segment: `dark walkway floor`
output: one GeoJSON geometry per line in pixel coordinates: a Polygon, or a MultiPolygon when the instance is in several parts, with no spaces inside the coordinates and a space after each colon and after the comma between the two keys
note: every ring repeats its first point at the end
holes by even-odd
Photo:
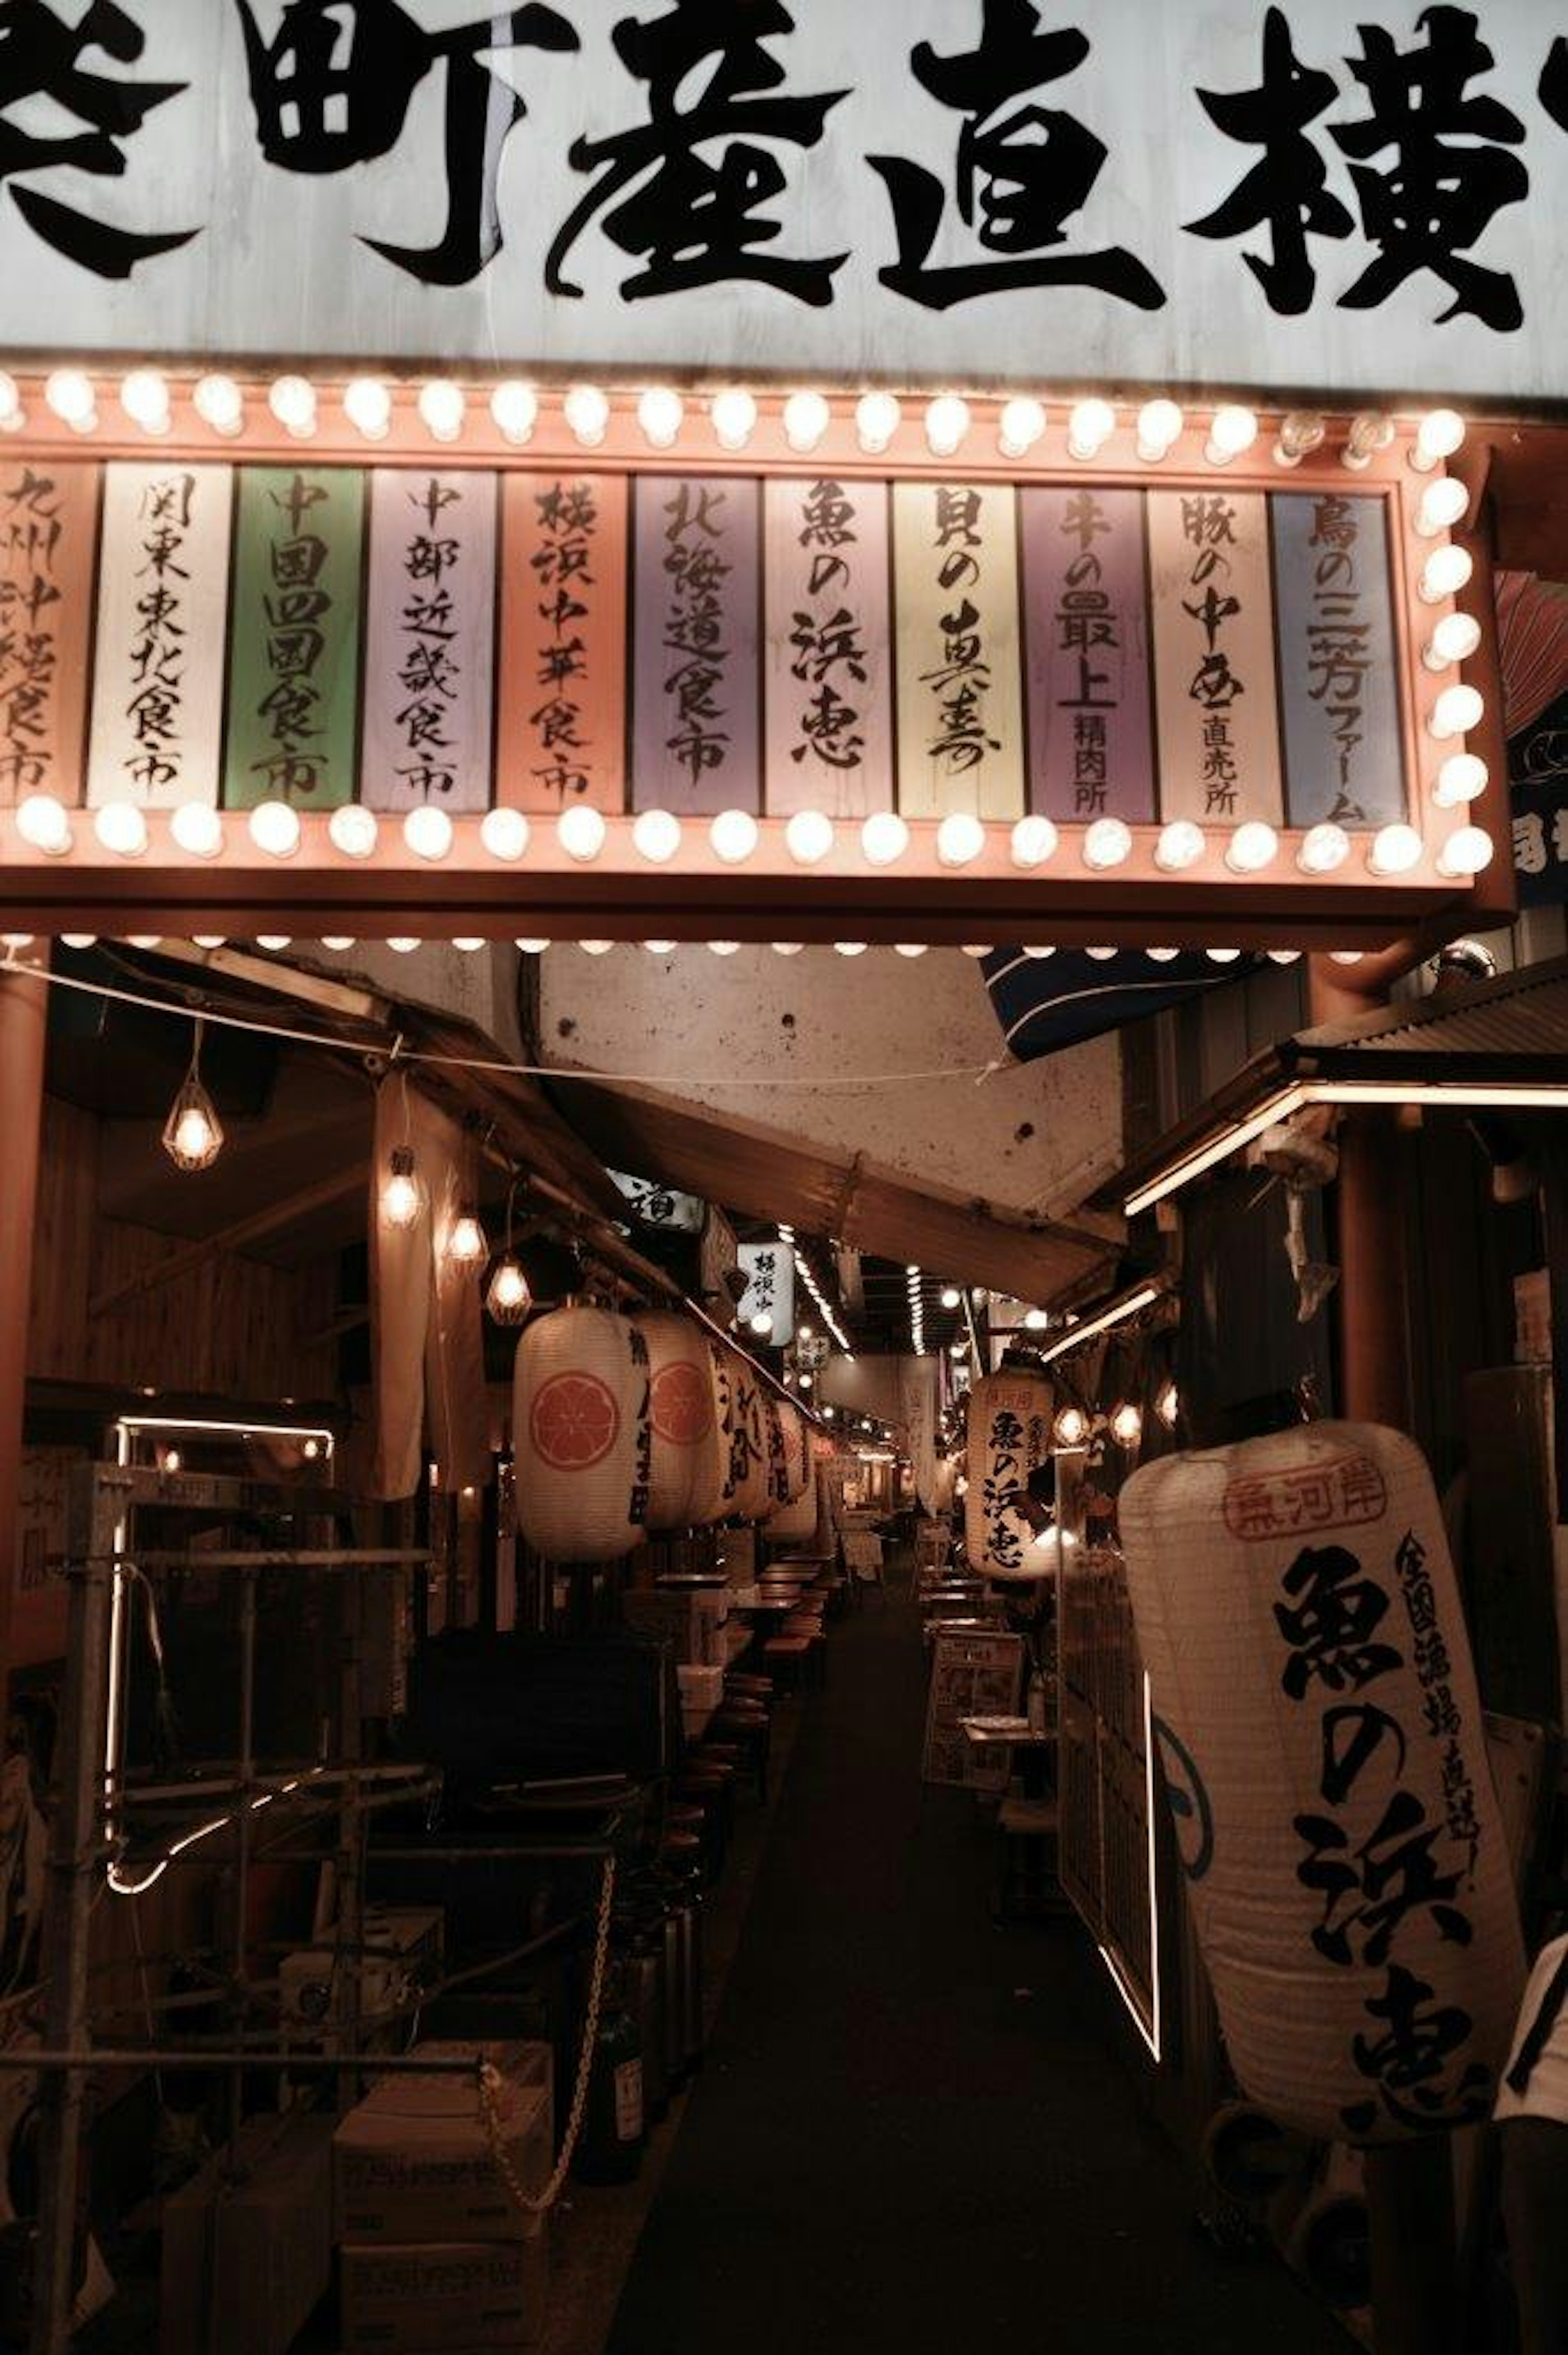
{"type": "Polygon", "coordinates": [[[1120,2035],[1098,1963],[1076,1922],[997,1931],[989,1921],[989,1853],[966,1796],[918,1785],[923,1686],[917,1620],[907,1602],[874,1595],[832,1640],[831,1689],[810,1700],[705,2072],[690,2103],[621,2298],[605,2355],[949,2355],[988,2348],[1080,2355],[1343,2355],[1351,2344],[1284,2270],[1264,2260],[1223,2260],[1190,2228],[1191,2189],[1172,2151],[1143,2118],[1114,2051],[1120,2035]]]}

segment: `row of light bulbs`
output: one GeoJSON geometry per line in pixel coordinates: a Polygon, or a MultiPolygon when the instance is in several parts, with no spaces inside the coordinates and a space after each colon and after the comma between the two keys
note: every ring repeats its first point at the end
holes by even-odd
{"type": "MultiPolygon", "coordinates": [[[[17,805],[13,819],[20,840],[48,857],[68,857],[77,846],[76,815],[53,795],[31,794],[17,805]]],[[[101,850],[128,860],[145,856],[153,838],[144,806],[116,799],[91,812],[91,831],[101,850]]],[[[185,856],[216,860],[230,838],[225,814],[207,803],[178,804],[168,815],[171,839],[185,856]]],[[[288,802],[268,799],[249,812],[244,827],[255,850],[281,861],[297,855],[304,837],[300,813],[288,802]]],[[[1280,833],[1264,820],[1249,820],[1231,829],[1224,846],[1224,865],[1236,875],[1260,874],[1277,862],[1281,849],[1280,833]]],[[[954,811],[939,821],[934,841],[938,862],[952,870],[974,865],[990,848],[991,833],[979,816],[954,811]]],[[[428,803],[408,811],[401,820],[401,840],[412,855],[435,865],[451,855],[457,837],[448,812],[428,803]]],[[[333,809],[325,826],[330,843],[343,857],[358,862],[373,858],[382,838],[383,819],[355,802],[333,809]]],[[[1380,878],[1408,873],[1424,857],[1423,837],[1413,826],[1397,822],[1375,831],[1364,847],[1367,868],[1380,878]]],[[[717,814],[707,825],[707,845],[724,865],[744,866],[762,846],[762,826],[751,813],[733,808],[717,814]]],[[[1081,829],[1080,858],[1092,872],[1112,872],[1132,858],[1134,830],[1120,818],[1101,817],[1081,829]]],[[[590,865],[605,851],[609,827],[602,812],[577,804],[555,820],[556,839],[570,858],[590,865]]],[[[1176,819],[1161,827],[1152,855],[1162,872],[1186,873],[1210,855],[1211,837],[1194,820],[1176,819]]],[[[1465,808],[1486,789],[1489,770],[1479,756],[1461,751],[1445,759],[1432,793],[1439,808],[1465,808]]],[[[839,847],[839,828],[821,811],[792,815],[783,830],[786,847],[798,866],[817,867],[839,847]]],[[[1355,847],[1349,831],[1326,821],[1305,830],[1295,860],[1305,874],[1325,877],[1348,864],[1355,847]]],[[[515,865],[525,854],[534,830],[523,812],[503,806],[485,813],[479,828],[481,846],[498,862],[515,865]]],[[[1051,818],[1032,815],[1014,823],[1009,839],[1012,864],[1022,871],[1035,871],[1056,857],[1063,837],[1051,818]]],[[[669,864],[686,837],[682,819],[664,810],[647,810],[631,824],[632,847],[651,865],[669,864]]],[[[1485,706],[1478,689],[1463,683],[1443,689],[1427,721],[1433,737],[1446,741],[1478,726],[1485,706]]],[[[858,833],[867,865],[888,868],[906,853],[912,837],[906,822],[893,812],[868,815],[858,833]]],[[[1471,877],[1489,863],[1493,845],[1483,829],[1463,825],[1437,850],[1437,871],[1451,879],[1471,877]]],[[[1451,615],[1448,623],[1477,630],[1466,616],[1451,615]]]]}
{"type": "MultiPolygon", "coordinates": [[[[1184,953],[1175,946],[1150,946],[1140,951],[1108,945],[1086,947],[1084,953],[1091,961],[1108,962],[1122,954],[1141,954],[1156,964],[1172,962],[1184,953]]],[[[0,948],[13,955],[37,946],[36,934],[0,933],[0,948]]],[[[421,938],[394,935],[376,943],[397,954],[414,954],[426,946],[421,938]]],[[[354,936],[331,935],[308,945],[339,954],[360,945],[354,936]]],[[[281,954],[295,945],[291,935],[260,934],[253,945],[268,953],[281,954]]],[[[530,937],[513,943],[520,953],[537,955],[568,943],[530,937]]],[[[1241,949],[1215,946],[1201,951],[1207,960],[1222,966],[1238,962],[1244,953],[1241,949]]],[[[462,953],[477,953],[493,945],[487,938],[464,936],[440,943],[462,953]]],[[[164,946],[164,935],[120,935],[125,945],[152,953],[164,946]]],[[[59,936],[64,946],[83,952],[97,945],[96,934],[67,932],[59,936]]],[[[574,944],[582,952],[596,955],[608,954],[627,943],[579,940],[574,944]]],[[[192,935],[189,944],[212,953],[228,945],[226,935],[192,935]]],[[[1303,951],[1284,947],[1265,952],[1269,961],[1284,966],[1298,962],[1303,951]]],[[[711,940],[698,944],[725,958],[737,954],[746,943],[711,940]]],[[[1351,967],[1364,961],[1364,951],[1330,951],[1330,961],[1351,967]]],[[[839,942],[831,944],[836,954],[857,958],[872,945],[864,943],[839,942]]],[[[1043,961],[1058,954],[1054,945],[1028,944],[1021,952],[1025,958],[1043,961]]],[[[895,943],[893,952],[913,960],[929,953],[927,943],[895,943]]],[[[673,954],[681,943],[656,940],[637,944],[664,956],[673,954]]],[[[776,954],[790,956],[803,953],[805,943],[775,943],[768,944],[776,954]]],[[[977,960],[996,953],[991,944],[965,944],[960,953],[977,960]]],[[[943,1292],[943,1306],[957,1306],[959,1296],[943,1292]]]]}
{"type": "MultiPolygon", "coordinates": [[[[673,449],[692,410],[706,411],[717,447],[734,454],[748,448],[762,416],[757,398],[744,388],[731,388],[696,402],[662,385],[642,391],[635,406],[639,430],[652,451],[673,449]]],[[[171,381],[159,370],[143,368],[127,374],[117,388],[120,410],[132,425],[154,439],[171,433],[174,417],[171,381]]],[[[361,438],[372,444],[387,439],[395,414],[396,389],[383,378],[366,375],[349,379],[338,396],[344,418],[361,438]]],[[[321,430],[322,391],[307,376],[285,373],[271,381],[265,397],[270,417],[291,438],[309,441],[321,430]]],[[[472,395],[454,379],[434,378],[421,383],[415,399],[419,422],[435,442],[456,443],[471,421],[472,395]]],[[[69,430],[89,435],[100,423],[99,389],[85,370],[58,368],[46,379],[43,399],[51,414],[69,430]]],[[[1051,412],[1038,398],[1019,395],[1004,402],[996,414],[996,447],[1004,460],[1020,461],[1033,453],[1050,431],[1051,412]]],[[[490,389],[484,403],[491,423],[509,445],[524,446],[532,439],[541,414],[541,393],[526,382],[506,379],[490,389]]],[[[1118,412],[1103,398],[1086,398],[1064,409],[1066,454],[1078,464],[1096,461],[1118,430],[1118,412]]],[[[232,375],[207,374],[196,381],[191,400],[201,421],[222,438],[239,436],[247,421],[247,390],[232,375]]],[[[1154,465],[1166,459],[1186,429],[1186,414],[1173,400],[1160,398],[1145,402],[1130,418],[1138,460],[1154,465]]],[[[938,459],[955,458],[975,428],[970,405],[961,396],[947,392],[927,401],[919,411],[927,449],[938,459]]],[[[800,389],[784,400],[779,420],[789,450],[803,456],[815,453],[833,423],[833,408],[821,392],[800,389]]],[[[1203,455],[1210,465],[1226,466],[1255,446],[1260,432],[1256,412],[1240,404],[1223,404],[1212,413],[1203,455]]],[[[611,398],[598,386],[578,384],[560,394],[561,417],[578,445],[588,450],[603,444],[612,416],[611,398]]],[[[906,404],[890,392],[874,390],[858,398],[853,414],[857,444],[868,456],[885,453],[905,421],[906,404]]],[[[1408,462],[1419,472],[1431,472],[1463,443],[1465,422],[1455,410],[1439,408],[1422,417],[1412,441],[1408,462]]],[[[1276,464],[1291,469],[1325,445],[1330,426],[1321,412],[1300,410],[1281,419],[1271,450],[1276,464]]],[[[1382,412],[1362,412],[1350,419],[1338,455],[1345,468],[1362,471],[1395,438],[1395,421],[1382,412]]],[[[19,431],[26,421],[21,389],[14,378],[0,373],[0,430],[19,431]]]]}
{"type": "MultiPolygon", "coordinates": [[[[1057,1412],[1053,1428],[1054,1443],[1062,1449],[1075,1449],[1086,1444],[1096,1426],[1096,1420],[1075,1404],[1067,1404],[1057,1412]]],[[[1118,1445],[1128,1449],[1138,1446],[1143,1432],[1143,1411],[1133,1401],[1122,1401],[1114,1406],[1103,1424],[1118,1445]]],[[[1180,1416],[1180,1392],[1174,1381],[1165,1382],[1154,1402],[1154,1414],[1166,1430],[1174,1430],[1180,1416]]]]}
{"type": "Polygon", "coordinates": [[[796,1267],[829,1332],[850,1362],[854,1362],[854,1355],[844,1332],[820,1284],[809,1260],[798,1242],[792,1225],[781,1224],[779,1229],[779,1240],[790,1249],[796,1267]]]}

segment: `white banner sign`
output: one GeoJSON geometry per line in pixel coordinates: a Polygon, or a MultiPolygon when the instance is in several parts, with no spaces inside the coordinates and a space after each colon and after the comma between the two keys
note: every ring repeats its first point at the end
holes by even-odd
{"type": "Polygon", "coordinates": [[[163,808],[191,801],[215,805],[218,799],[233,489],[233,471],[226,465],[115,464],[106,468],[88,797],[92,806],[124,799],[163,808]]]}
{"type": "Polygon", "coordinates": [[[747,1277],[747,1288],[736,1312],[742,1327],[749,1327],[753,1319],[766,1317],[771,1321],[765,1337],[770,1347],[786,1347],[794,1336],[794,1255],[789,1246],[777,1241],[739,1244],[739,1265],[747,1277]]]}
{"type": "Polygon", "coordinates": [[[31,0],[0,38],[1,343],[19,347],[358,355],[849,374],[1375,389],[1531,401],[1561,391],[1554,295],[1568,271],[1568,42],[1539,0],[1419,8],[1413,0],[1330,0],[1287,12],[1255,0],[1105,0],[1090,14],[1044,0],[774,0],[746,12],[679,0],[546,0],[489,13],[464,0],[31,0]]]}

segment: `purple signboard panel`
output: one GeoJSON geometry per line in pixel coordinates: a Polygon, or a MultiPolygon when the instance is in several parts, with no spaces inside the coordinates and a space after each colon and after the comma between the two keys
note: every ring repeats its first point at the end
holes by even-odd
{"type": "Polygon", "coordinates": [[[1381,498],[1327,492],[1275,495],[1270,501],[1274,549],[1278,671],[1286,750],[1287,816],[1295,827],[1330,820],[1348,828],[1376,826],[1405,816],[1407,807],[1384,501],[1381,498]]]}
{"type": "Polygon", "coordinates": [[[760,809],[761,762],[759,698],[760,552],[760,485],[756,479],[641,476],[635,485],[632,574],[634,651],[631,737],[633,806],[691,814],[760,809]]]}
{"type": "Polygon", "coordinates": [[[893,640],[889,622],[888,492],[886,483],[807,476],[770,478],[765,491],[766,646],[766,806],[771,815],[816,808],[834,817],[855,817],[891,806],[893,793],[893,640]]]}
{"type": "Polygon", "coordinates": [[[1021,541],[1024,588],[1026,691],[1029,725],[1029,806],[1058,821],[1086,823],[1108,815],[1134,824],[1153,819],[1157,805],[1152,725],[1143,495],[1139,490],[1083,485],[1023,490],[1021,494],[1021,541]]]}

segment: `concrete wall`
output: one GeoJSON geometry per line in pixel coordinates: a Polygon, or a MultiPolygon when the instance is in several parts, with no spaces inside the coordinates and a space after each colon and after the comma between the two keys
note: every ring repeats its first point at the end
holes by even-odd
{"type": "Polygon", "coordinates": [[[1005,1053],[977,963],[957,951],[933,951],[915,961],[880,948],[851,960],[824,946],[783,958],[763,945],[724,959],[693,944],[666,958],[629,944],[600,957],[558,943],[539,958],[540,1053],[543,1061],[638,1076],[663,1092],[757,1122],[846,1160],[858,1152],[916,1186],[931,1182],[1022,1213],[1067,1214],[1121,1158],[1120,1056],[1114,1038],[1094,1041],[1030,1066],[1004,1062],[978,1087],[975,1075],[1005,1053]],[[934,1072],[891,1085],[853,1084],[862,1075],[934,1072]]]}

